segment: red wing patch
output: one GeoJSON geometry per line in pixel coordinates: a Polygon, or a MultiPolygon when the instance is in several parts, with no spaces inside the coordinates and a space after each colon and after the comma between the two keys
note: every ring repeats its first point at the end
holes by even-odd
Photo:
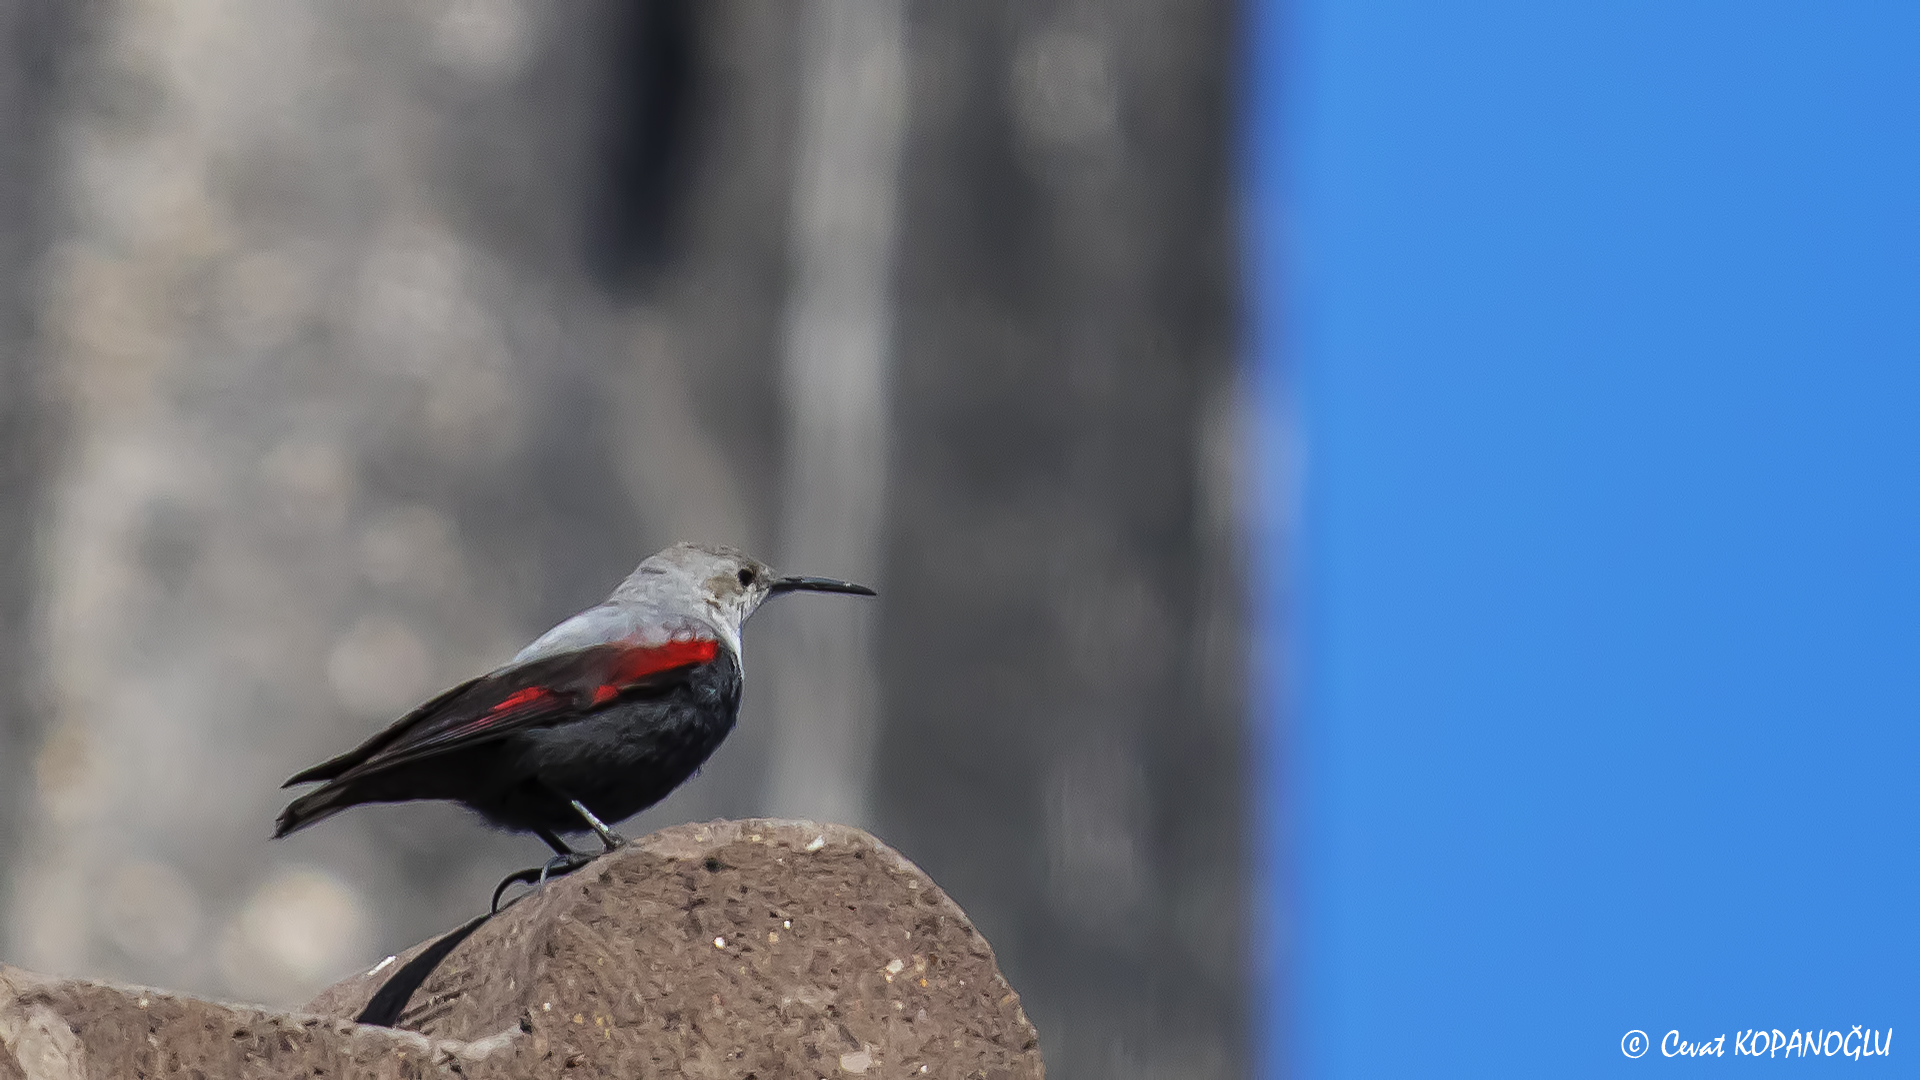
{"type": "Polygon", "coordinates": [[[544,687],[528,687],[513,694],[488,709],[489,714],[498,714],[511,711],[517,707],[555,696],[554,692],[544,687]]]}
{"type": "Polygon", "coordinates": [[[646,676],[672,669],[713,660],[717,654],[719,644],[713,639],[673,640],[663,645],[650,647],[629,647],[623,650],[615,661],[606,681],[608,685],[619,686],[636,682],[646,676]]]}
{"type": "Polygon", "coordinates": [[[363,747],[361,759],[349,767],[356,772],[380,769],[523,729],[559,723],[601,707],[630,692],[668,684],[682,670],[715,659],[720,644],[712,639],[688,639],[652,646],[609,644],[536,660],[487,676],[427,704],[363,747]]]}
{"type": "Polygon", "coordinates": [[[623,650],[612,663],[604,681],[593,689],[588,708],[596,708],[614,700],[624,691],[657,674],[711,661],[717,655],[718,643],[710,639],[674,640],[664,645],[649,647],[629,647],[623,650]]]}

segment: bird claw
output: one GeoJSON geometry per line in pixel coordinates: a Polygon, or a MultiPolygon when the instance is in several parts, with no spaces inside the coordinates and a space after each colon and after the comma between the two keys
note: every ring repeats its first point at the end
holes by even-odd
{"type": "MultiPolygon", "coordinates": [[[[570,852],[555,855],[540,867],[523,869],[508,875],[496,886],[490,902],[490,913],[497,914],[501,909],[500,899],[509,887],[515,884],[526,884],[537,888],[549,880],[567,875],[585,866],[598,857],[597,853],[570,852]]],[[[627,843],[622,839],[621,844],[627,843]]]]}
{"type": "Polygon", "coordinates": [[[573,872],[588,864],[597,856],[593,854],[575,852],[551,857],[539,870],[538,883],[542,884],[551,878],[559,877],[573,872]]]}
{"type": "Polygon", "coordinates": [[[500,898],[510,886],[517,883],[533,885],[542,880],[544,868],[529,868],[509,874],[496,886],[490,902],[490,914],[498,914],[501,909],[500,898]]]}

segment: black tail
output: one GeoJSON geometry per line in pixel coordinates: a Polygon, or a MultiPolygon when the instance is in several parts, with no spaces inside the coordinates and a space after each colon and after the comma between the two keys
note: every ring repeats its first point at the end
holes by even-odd
{"type": "Polygon", "coordinates": [[[288,788],[304,783],[333,780],[355,765],[366,756],[359,748],[306,769],[294,775],[283,783],[282,788],[288,788]]]}
{"type": "Polygon", "coordinates": [[[274,838],[278,839],[318,822],[362,801],[348,786],[329,783],[328,785],[295,799],[282,811],[277,820],[274,838]]]}

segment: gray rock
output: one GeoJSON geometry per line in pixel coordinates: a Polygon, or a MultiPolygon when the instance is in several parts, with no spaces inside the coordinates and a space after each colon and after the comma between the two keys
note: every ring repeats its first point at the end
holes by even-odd
{"type": "Polygon", "coordinates": [[[351,1022],[387,978],[429,942],[326,990],[302,1012],[279,1013],[100,982],[55,979],[0,967],[0,1080],[154,1075],[431,1077],[619,1076],[756,1077],[810,1076],[1043,1078],[1037,1036],[986,944],[962,911],[919,869],[864,831],[795,821],[747,820],[678,826],[653,834],[515,902],[461,943],[415,992],[396,1030],[351,1022]]]}

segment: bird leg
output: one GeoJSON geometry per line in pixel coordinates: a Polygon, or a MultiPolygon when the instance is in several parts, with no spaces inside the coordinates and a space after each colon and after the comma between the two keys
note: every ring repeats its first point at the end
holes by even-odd
{"type": "Polygon", "coordinates": [[[626,844],[627,840],[612,831],[578,799],[569,799],[570,804],[574,810],[580,814],[603,843],[605,851],[610,852],[626,844]]]}
{"type": "MultiPolygon", "coordinates": [[[[510,874],[500,882],[493,895],[489,911],[498,912],[501,898],[510,886],[517,883],[537,886],[551,879],[566,875],[588,864],[597,855],[576,851],[554,830],[537,826],[532,831],[556,853],[538,869],[531,868],[510,874]]],[[[612,831],[580,801],[536,780],[530,782],[530,787],[567,802],[599,837],[607,853],[627,844],[627,840],[612,831]]]]}
{"type": "MultiPolygon", "coordinates": [[[[527,781],[527,787],[568,804],[600,839],[607,853],[627,844],[627,840],[613,831],[578,799],[550,784],[536,778],[527,781]]],[[[552,830],[538,829],[533,830],[554,849],[557,855],[568,856],[574,853],[552,830]]]]}
{"type": "MultiPolygon", "coordinates": [[[[552,831],[543,828],[536,831],[557,853],[544,864],[539,873],[538,883],[573,872],[591,861],[597,856],[573,850],[552,831]]],[[[626,840],[613,832],[579,800],[562,795],[598,836],[603,844],[605,852],[610,852],[625,844],[626,840]]]]}

